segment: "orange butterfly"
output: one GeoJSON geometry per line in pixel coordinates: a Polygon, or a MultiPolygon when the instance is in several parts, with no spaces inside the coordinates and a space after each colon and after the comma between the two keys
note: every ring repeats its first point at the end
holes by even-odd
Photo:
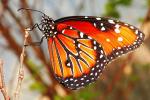
{"type": "Polygon", "coordinates": [[[35,24],[31,30],[37,27],[38,27],[40,31],[42,31],[44,35],[43,36],[40,43],[42,42],[44,38],[47,38],[48,46],[50,57],[50,59],[54,73],[54,75],[59,82],[66,87],[72,89],[77,89],[81,87],[85,86],[97,80],[99,76],[99,75],[103,70],[106,65],[112,60],[119,56],[135,49],[139,47],[142,43],[144,39],[144,35],[140,30],[133,26],[126,23],[120,22],[120,21],[102,17],[86,16],[75,16],[67,17],[56,20],[54,20],[48,16],[41,12],[36,10],[22,8],[18,10],[20,10],[24,9],[25,10],[30,10],[39,12],[43,14],[42,19],[40,24],[35,24]]]}
{"type": "Polygon", "coordinates": [[[51,20],[53,22],[49,23],[49,19],[45,18],[42,23],[46,26],[41,27],[44,31],[45,37],[47,37],[50,56],[52,65],[54,72],[54,74],[57,80],[66,87],[70,88],[71,89],[76,89],[84,86],[89,84],[89,83],[93,82],[98,78],[100,73],[102,72],[104,68],[109,62],[117,57],[130,51],[135,49],[140,46],[144,39],[144,34],[139,30],[135,27],[131,25],[115,20],[100,17],[84,16],[70,16],[72,17],[67,17],[59,19],[55,21],[51,20]]]}

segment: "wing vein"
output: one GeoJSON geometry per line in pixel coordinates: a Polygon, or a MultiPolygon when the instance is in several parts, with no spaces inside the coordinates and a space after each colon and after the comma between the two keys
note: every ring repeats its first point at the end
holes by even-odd
{"type": "Polygon", "coordinates": [[[61,71],[63,77],[64,75],[63,70],[62,63],[59,53],[58,49],[55,42],[54,43],[56,50],[56,52],[58,56],[58,59],[61,71]]]}
{"type": "MultiPolygon", "coordinates": [[[[77,56],[76,56],[64,46],[65,46],[62,42],[58,37],[57,38],[60,43],[68,54],[72,55],[74,58],[82,60],[87,66],[90,67],[86,61],[82,58],[80,56],[77,57],[77,56]]],[[[73,70],[73,68],[70,69],[73,70]]],[[[79,62],[76,60],[77,62],[79,62]]],[[[79,53],[79,52],[78,52],[79,53]]],[[[68,55],[67,56],[68,56],[68,55]]],[[[80,66],[79,66],[80,67],[80,66]]],[[[81,68],[80,69],[81,69],[81,68]]]]}

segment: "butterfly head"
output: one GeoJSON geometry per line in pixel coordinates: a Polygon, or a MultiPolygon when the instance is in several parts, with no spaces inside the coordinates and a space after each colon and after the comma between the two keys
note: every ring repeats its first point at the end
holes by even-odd
{"type": "Polygon", "coordinates": [[[42,30],[46,38],[54,36],[54,33],[56,29],[55,26],[54,20],[48,16],[42,16],[42,21],[41,19],[42,26],[42,30]]]}

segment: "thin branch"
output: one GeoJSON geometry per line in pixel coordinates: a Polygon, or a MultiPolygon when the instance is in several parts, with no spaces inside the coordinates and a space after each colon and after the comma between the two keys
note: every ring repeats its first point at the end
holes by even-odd
{"type": "Polygon", "coordinates": [[[10,97],[8,95],[4,81],[3,68],[3,62],[0,58],[0,89],[3,95],[5,100],[10,100],[10,97]]]}
{"type": "MultiPolygon", "coordinates": [[[[14,99],[12,100],[18,100],[20,91],[21,90],[22,82],[24,78],[24,72],[23,65],[25,54],[25,52],[26,46],[23,46],[22,52],[20,56],[20,62],[19,73],[17,85],[14,95],[14,99]]],[[[27,44],[27,38],[29,35],[29,34],[26,30],[25,33],[24,45],[27,44]]]]}

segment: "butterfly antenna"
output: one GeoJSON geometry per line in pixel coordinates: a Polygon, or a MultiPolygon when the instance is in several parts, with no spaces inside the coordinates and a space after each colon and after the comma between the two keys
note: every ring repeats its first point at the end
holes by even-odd
{"type": "Polygon", "coordinates": [[[27,10],[38,12],[46,16],[48,16],[46,14],[38,10],[27,8],[21,8],[16,11],[27,10]]]}

